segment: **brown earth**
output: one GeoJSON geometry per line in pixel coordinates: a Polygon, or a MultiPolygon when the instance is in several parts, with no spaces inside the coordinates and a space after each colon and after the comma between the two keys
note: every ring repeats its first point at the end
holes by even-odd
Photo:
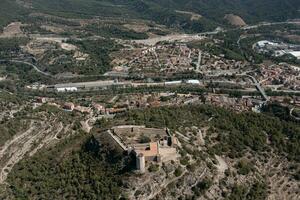
{"type": "Polygon", "coordinates": [[[192,12],[184,11],[176,10],[175,12],[182,14],[189,15],[191,16],[190,20],[192,21],[196,21],[201,19],[202,17],[202,16],[196,13],[192,12]]]}
{"type": "Polygon", "coordinates": [[[224,19],[228,21],[228,23],[234,26],[245,26],[246,24],[244,20],[239,16],[232,14],[228,14],[226,15],[225,15],[224,19]]]}
{"type": "Polygon", "coordinates": [[[15,37],[19,37],[23,36],[23,33],[21,29],[22,23],[20,22],[12,22],[3,29],[3,33],[0,33],[0,38],[6,38],[15,37]]]}

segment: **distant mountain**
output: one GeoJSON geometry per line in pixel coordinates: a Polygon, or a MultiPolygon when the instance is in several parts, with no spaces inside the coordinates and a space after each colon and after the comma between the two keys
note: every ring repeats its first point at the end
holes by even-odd
{"type": "Polygon", "coordinates": [[[219,21],[223,18],[225,14],[232,13],[240,16],[246,19],[246,22],[252,22],[266,20],[284,20],[290,18],[299,17],[300,1],[296,0],[231,0],[169,0],[149,0],[144,2],[150,3],[149,2],[159,5],[164,8],[177,9],[183,9],[195,12],[200,14],[210,19],[215,19],[213,20],[219,21]]]}
{"type": "MultiPolygon", "coordinates": [[[[41,12],[70,17],[90,17],[94,16],[111,17],[146,19],[152,20],[172,27],[181,28],[185,30],[200,31],[211,29],[217,26],[226,24],[224,18],[225,14],[233,14],[239,16],[248,24],[263,21],[282,21],[287,19],[300,17],[300,0],[49,0],[18,0],[19,4],[23,2],[32,6],[31,11],[41,12]],[[197,20],[191,20],[191,16],[186,13],[190,12],[204,16],[197,20]]],[[[8,15],[18,14],[20,9],[15,0],[1,0],[0,5],[1,16],[4,12],[8,15]],[[16,5],[18,12],[11,12],[12,5],[16,5]]]]}

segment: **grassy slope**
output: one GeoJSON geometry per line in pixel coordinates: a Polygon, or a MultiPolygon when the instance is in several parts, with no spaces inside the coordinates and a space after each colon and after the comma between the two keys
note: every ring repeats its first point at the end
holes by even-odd
{"type": "Polygon", "coordinates": [[[174,10],[184,10],[193,11],[202,15],[209,19],[220,21],[226,13],[233,13],[238,14],[245,18],[246,21],[279,20],[283,20],[300,15],[298,11],[300,4],[298,0],[266,0],[262,1],[258,0],[180,0],[182,1],[174,0],[146,0],[142,1],[134,0],[123,0],[119,1],[109,0],[100,0],[102,1],[90,0],[86,1],[80,0],[55,0],[51,1],[41,0],[33,0],[34,6],[39,9],[56,11],[60,12],[61,11],[76,13],[88,14],[104,16],[111,16],[115,15],[124,17],[128,16],[133,18],[133,16],[151,18],[158,20],[164,20],[158,17],[166,17],[165,20],[174,20],[169,17],[175,18],[182,17],[181,15],[175,13],[174,10]],[[170,16],[164,16],[164,14],[168,14],[170,16]]]}
{"type": "Polygon", "coordinates": [[[8,23],[13,20],[17,19],[21,19],[24,13],[25,15],[26,11],[26,10],[15,3],[15,1],[11,0],[1,0],[0,3],[0,29],[8,23]]]}
{"type": "Polygon", "coordinates": [[[69,138],[63,142],[59,143],[55,148],[51,148],[37,154],[31,158],[24,160],[17,165],[8,180],[12,185],[6,193],[0,194],[4,199],[12,196],[16,199],[100,199],[107,200],[118,199],[120,192],[119,183],[120,185],[120,178],[117,172],[117,165],[112,166],[103,160],[100,155],[95,154],[91,151],[86,149],[84,145],[88,137],[82,133],[72,138],[69,138]]]}

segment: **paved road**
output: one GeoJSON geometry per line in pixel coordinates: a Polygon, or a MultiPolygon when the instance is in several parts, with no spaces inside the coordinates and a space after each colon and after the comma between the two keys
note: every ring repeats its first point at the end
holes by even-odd
{"type": "Polygon", "coordinates": [[[290,116],[294,118],[295,119],[300,121],[300,118],[293,115],[293,110],[294,112],[295,108],[291,108],[290,111],[290,116]]]}
{"type": "MultiPolygon", "coordinates": [[[[124,86],[122,87],[128,86],[137,87],[158,86],[166,86],[165,82],[160,82],[148,83],[144,82],[140,83],[136,83],[131,81],[117,82],[113,80],[108,80],[104,81],[85,82],[71,83],[66,83],[53,85],[47,87],[52,88],[52,87],[59,88],[73,87],[82,88],[94,88],[92,87],[98,88],[96,87],[102,88],[114,86],[124,86]]],[[[259,91],[265,100],[265,101],[269,101],[269,97],[267,95],[265,91],[258,81],[257,81],[255,77],[248,75],[248,72],[245,72],[241,74],[237,74],[237,76],[246,76],[250,78],[258,91],[259,91]]],[[[217,83],[222,83],[233,84],[242,85],[232,81],[230,81],[206,80],[208,81],[199,80],[199,81],[217,83]]],[[[274,92],[293,93],[300,93],[300,91],[288,90],[278,90],[274,92]]],[[[186,84],[185,81],[181,80],[177,85],[180,84],[178,85],[186,84]]],[[[246,90],[238,90],[247,92],[251,91],[248,89],[244,89],[246,90]]],[[[198,85],[201,86],[201,84],[198,85]]],[[[251,72],[250,70],[249,73],[251,72]]]]}
{"type": "Polygon", "coordinates": [[[248,76],[250,79],[251,77],[251,79],[260,93],[262,94],[263,98],[267,101],[269,101],[269,98],[262,87],[261,87],[260,83],[256,80],[256,78],[250,75],[245,75],[248,76]]]}
{"type": "Polygon", "coordinates": [[[285,93],[289,93],[300,94],[300,91],[298,90],[272,90],[272,91],[280,93],[281,92],[285,93]]]}
{"type": "Polygon", "coordinates": [[[118,86],[122,86],[131,85],[132,83],[131,81],[117,82],[116,82],[113,80],[100,80],[100,81],[82,82],[73,83],[69,83],[57,84],[53,86],[56,88],[66,88],[70,87],[85,88],[90,88],[97,87],[101,88],[103,87],[118,86]]]}
{"type": "Polygon", "coordinates": [[[189,39],[197,39],[198,37],[210,35],[215,35],[219,33],[224,32],[235,30],[246,30],[258,28],[262,26],[267,26],[283,24],[300,24],[300,22],[292,21],[286,21],[284,22],[280,22],[264,23],[256,24],[258,25],[247,26],[240,28],[236,28],[224,30],[218,30],[207,32],[203,32],[195,34],[179,34],[163,36],[153,38],[142,40],[133,40],[137,43],[141,43],[150,45],[154,45],[158,42],[163,41],[171,41],[189,39]]]}
{"type": "Polygon", "coordinates": [[[200,66],[201,68],[202,53],[203,52],[199,51],[197,65],[197,71],[200,72],[201,71],[200,66]]]}

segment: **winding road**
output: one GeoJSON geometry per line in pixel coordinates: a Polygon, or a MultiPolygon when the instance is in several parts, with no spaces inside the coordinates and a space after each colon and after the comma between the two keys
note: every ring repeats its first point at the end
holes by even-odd
{"type": "Polygon", "coordinates": [[[290,111],[290,116],[294,118],[295,119],[300,121],[300,117],[297,117],[293,115],[293,110],[294,112],[295,108],[291,108],[290,111]]]}
{"type": "Polygon", "coordinates": [[[15,63],[23,64],[28,65],[32,67],[33,67],[33,69],[39,73],[44,75],[47,76],[52,76],[51,74],[41,71],[37,66],[31,63],[24,61],[17,60],[11,59],[13,60],[0,60],[0,63],[6,62],[15,63]]]}

